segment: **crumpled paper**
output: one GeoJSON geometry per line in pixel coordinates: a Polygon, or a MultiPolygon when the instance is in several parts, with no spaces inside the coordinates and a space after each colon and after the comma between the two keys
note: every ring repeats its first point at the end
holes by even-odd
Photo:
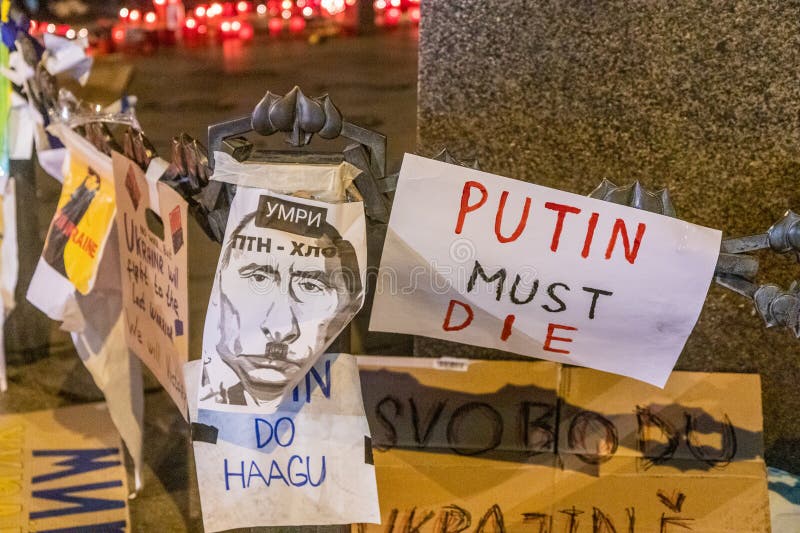
{"type": "Polygon", "coordinates": [[[67,74],[80,82],[81,86],[85,84],[90,74],[94,59],[85,53],[89,43],[85,38],[75,39],[69,39],[45,32],[44,39],[46,51],[44,58],[44,65],[48,72],[54,76],[62,73],[67,74]]]}

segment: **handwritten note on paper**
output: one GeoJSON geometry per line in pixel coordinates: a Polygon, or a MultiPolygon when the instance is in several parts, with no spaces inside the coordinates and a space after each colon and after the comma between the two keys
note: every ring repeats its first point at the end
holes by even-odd
{"type": "Polygon", "coordinates": [[[0,520],[0,531],[97,531],[120,532],[129,530],[127,476],[119,438],[105,404],[87,404],[78,406],[45,411],[0,415],[0,520]]]}
{"type": "Polygon", "coordinates": [[[769,532],[769,514],[766,473],[762,455],[762,421],[759,375],[674,372],[663,390],[631,379],[582,368],[566,368],[550,363],[472,361],[461,371],[439,370],[432,360],[427,368],[400,358],[360,357],[359,361],[365,407],[373,433],[374,455],[380,498],[382,527],[359,526],[353,531],[382,533],[459,531],[610,532],[734,531],[741,532],[769,532]]]}
{"type": "Polygon", "coordinates": [[[120,244],[123,302],[128,346],[151,370],[176,404],[183,415],[187,417],[187,403],[182,371],[182,367],[188,360],[188,298],[186,229],[187,217],[187,203],[174,191],[163,183],[149,184],[143,171],[129,159],[115,152],[113,156],[114,175],[117,194],[117,228],[120,244]],[[158,199],[150,198],[152,191],[157,191],[158,199]],[[150,206],[158,206],[159,212],[155,212],[150,206]]]}
{"type": "MultiPolygon", "coordinates": [[[[204,526],[208,532],[249,527],[270,526],[348,524],[356,522],[376,523],[379,519],[378,500],[369,429],[363,406],[357,366],[353,356],[341,354],[324,354],[277,409],[261,414],[254,410],[235,412],[199,408],[192,416],[192,435],[204,526]]],[[[199,368],[201,360],[187,365],[187,383],[192,387],[199,387],[205,378],[199,368]]]]}
{"type": "Polygon", "coordinates": [[[699,315],[717,261],[721,232],[704,228],[680,220],[407,154],[403,163],[381,263],[370,326],[374,330],[421,335],[608,371],[663,387],[699,315]]]}

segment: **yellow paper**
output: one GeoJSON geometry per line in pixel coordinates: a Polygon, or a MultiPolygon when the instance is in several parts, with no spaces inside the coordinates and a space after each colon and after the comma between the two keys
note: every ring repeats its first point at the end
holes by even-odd
{"type": "Polygon", "coordinates": [[[115,198],[114,185],[109,176],[105,176],[91,166],[77,153],[73,151],[70,155],[70,161],[55,214],[50,226],[42,257],[58,272],[66,277],[81,294],[87,294],[93,286],[105,241],[112,224],[115,211],[115,198]]]}

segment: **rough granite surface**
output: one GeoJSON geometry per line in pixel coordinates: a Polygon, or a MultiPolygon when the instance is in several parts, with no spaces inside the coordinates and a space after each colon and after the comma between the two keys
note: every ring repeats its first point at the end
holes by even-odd
{"type": "MultiPolygon", "coordinates": [[[[478,157],[482,170],[586,195],[604,178],[623,185],[637,179],[650,188],[668,187],[680,218],[724,231],[726,237],[762,233],[790,207],[800,211],[800,5],[794,2],[673,2],[623,1],[587,2],[510,0],[500,3],[468,0],[423,3],[418,90],[418,152],[428,156],[446,146],[459,158],[478,157]]],[[[678,369],[761,373],[763,392],[766,458],[769,465],[799,473],[800,467],[800,342],[787,330],[767,330],[747,299],[713,286],[698,323],[679,360],[678,369]]],[[[795,258],[763,253],[759,281],[787,286],[800,272],[795,258]]],[[[414,352],[421,356],[502,357],[506,354],[417,337],[414,352]]]]}

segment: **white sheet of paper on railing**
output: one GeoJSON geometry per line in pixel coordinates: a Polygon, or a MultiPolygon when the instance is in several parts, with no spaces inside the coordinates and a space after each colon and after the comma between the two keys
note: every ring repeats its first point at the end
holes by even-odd
{"type": "MultiPolygon", "coordinates": [[[[259,526],[317,525],[360,523],[379,523],[380,515],[369,425],[365,416],[356,359],[347,354],[324,354],[277,408],[236,412],[206,409],[193,403],[191,414],[193,443],[204,528],[208,532],[259,526]]],[[[202,390],[201,361],[194,361],[184,367],[190,397],[195,398],[198,390],[202,390]]]]}
{"type": "Polygon", "coordinates": [[[663,386],[698,318],[712,278],[722,233],[677,219],[407,154],[401,171],[382,259],[370,325],[373,330],[421,335],[607,371],[663,386]]]}

